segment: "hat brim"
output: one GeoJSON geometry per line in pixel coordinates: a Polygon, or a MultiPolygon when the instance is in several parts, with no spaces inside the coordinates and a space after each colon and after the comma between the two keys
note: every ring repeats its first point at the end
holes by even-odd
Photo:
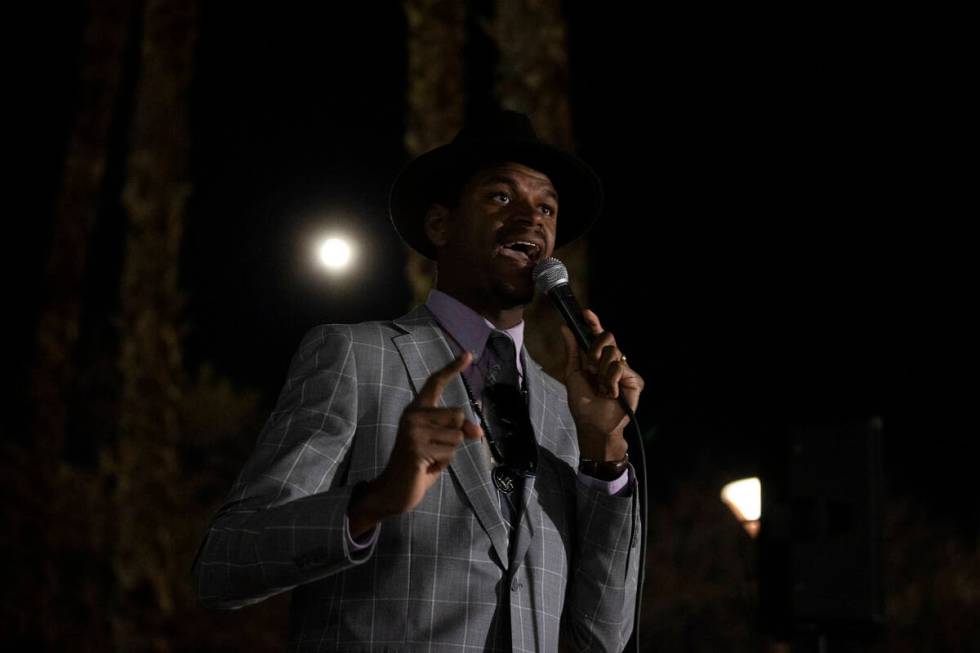
{"type": "Polygon", "coordinates": [[[559,201],[556,248],[576,239],[588,230],[598,217],[602,207],[603,191],[600,179],[591,167],[579,158],[556,147],[542,143],[505,143],[485,141],[478,143],[469,143],[464,147],[451,143],[427,152],[410,162],[395,179],[389,194],[389,215],[398,233],[410,246],[428,259],[436,260],[437,251],[425,232],[424,221],[430,205],[444,197],[447,187],[456,184],[460,185],[480,169],[493,163],[509,161],[525,165],[547,175],[556,189],[559,201]]]}

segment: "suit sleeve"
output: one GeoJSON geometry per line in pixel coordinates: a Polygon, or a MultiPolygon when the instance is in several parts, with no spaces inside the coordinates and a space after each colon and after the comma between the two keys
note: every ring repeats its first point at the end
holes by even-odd
{"type": "MultiPolygon", "coordinates": [[[[571,473],[568,477],[573,477],[565,491],[574,499],[570,509],[575,515],[572,556],[561,625],[562,638],[572,651],[623,651],[633,630],[640,560],[641,519],[635,472],[630,464],[628,484],[619,492],[611,495],[601,482],[584,482],[582,474],[571,473]]],[[[557,412],[568,454],[567,462],[577,461],[579,455],[576,428],[566,402],[557,412]]]]}
{"type": "Polygon", "coordinates": [[[358,407],[356,366],[349,328],[326,326],[313,329],[305,337],[291,363],[288,376],[276,406],[260,434],[255,449],[227,498],[212,520],[191,571],[200,601],[206,606],[232,609],[255,603],[273,595],[325,577],[366,561],[373,552],[373,545],[362,551],[351,551],[344,522],[352,488],[344,485],[345,461],[355,433],[358,407]]]}
{"type": "Polygon", "coordinates": [[[634,623],[635,602],[638,583],[641,527],[638,496],[634,472],[631,465],[628,495],[612,495],[588,486],[576,478],[576,527],[574,565],[570,578],[563,622],[564,637],[575,651],[622,651],[629,639],[634,623]]]}

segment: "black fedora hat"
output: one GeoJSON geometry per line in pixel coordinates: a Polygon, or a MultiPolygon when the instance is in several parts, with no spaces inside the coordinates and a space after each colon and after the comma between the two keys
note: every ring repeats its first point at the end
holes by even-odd
{"type": "Polygon", "coordinates": [[[396,177],[389,194],[389,214],[398,233],[411,247],[429,259],[436,259],[436,249],[425,233],[424,222],[429,206],[434,202],[443,202],[463,185],[470,176],[486,165],[508,161],[525,165],[547,175],[558,193],[559,205],[556,247],[566,244],[586,232],[601,212],[603,193],[601,182],[592,168],[574,155],[539,140],[527,115],[512,111],[500,111],[488,115],[462,129],[451,143],[436,148],[414,159],[396,177]]]}

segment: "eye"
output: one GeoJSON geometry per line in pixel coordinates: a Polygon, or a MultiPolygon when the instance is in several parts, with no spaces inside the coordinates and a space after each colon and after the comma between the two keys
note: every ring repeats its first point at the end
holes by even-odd
{"type": "Polygon", "coordinates": [[[508,193],[500,191],[501,192],[495,192],[491,197],[495,200],[499,200],[501,204],[506,204],[510,203],[511,199],[510,195],[508,193]]]}
{"type": "Polygon", "coordinates": [[[554,216],[554,208],[549,205],[544,204],[539,207],[544,214],[550,216],[554,216]]]}

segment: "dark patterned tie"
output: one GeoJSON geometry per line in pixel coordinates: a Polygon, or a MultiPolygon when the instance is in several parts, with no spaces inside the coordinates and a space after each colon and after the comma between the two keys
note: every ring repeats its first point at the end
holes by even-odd
{"type": "Polygon", "coordinates": [[[508,335],[499,331],[493,331],[489,337],[487,346],[491,353],[484,389],[484,400],[488,405],[490,426],[499,446],[503,449],[506,458],[506,445],[514,436],[519,424],[520,415],[514,413],[524,408],[514,404],[513,398],[520,397],[516,360],[515,345],[508,335]]]}
{"type": "Polygon", "coordinates": [[[519,518],[523,481],[520,475],[506,472],[508,468],[521,468],[529,454],[527,446],[530,436],[526,405],[519,388],[515,345],[508,335],[499,331],[492,331],[487,346],[491,354],[483,394],[483,409],[496,450],[503,455],[503,461],[495,459],[494,479],[501,505],[501,511],[511,529],[519,518]],[[506,468],[500,468],[501,462],[507,462],[506,468]]]}

